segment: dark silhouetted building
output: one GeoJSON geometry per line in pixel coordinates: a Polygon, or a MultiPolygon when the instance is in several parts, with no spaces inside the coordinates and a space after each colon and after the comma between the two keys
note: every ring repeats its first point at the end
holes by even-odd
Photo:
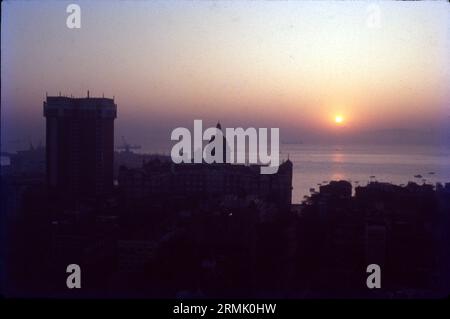
{"type": "Polygon", "coordinates": [[[44,104],[44,115],[46,119],[46,156],[47,182],[51,189],[75,196],[95,196],[108,193],[113,187],[114,126],[117,107],[112,98],[91,98],[88,93],[87,98],[77,98],[58,96],[48,96],[44,104]]]}
{"type": "Polygon", "coordinates": [[[175,164],[169,161],[152,160],[144,164],[142,168],[136,168],[132,169],[122,166],[119,172],[119,186],[126,198],[135,201],[145,198],[150,199],[156,199],[176,197],[197,198],[205,199],[226,195],[254,196],[275,203],[281,208],[290,209],[292,198],[292,163],[289,159],[281,164],[277,173],[269,175],[260,174],[261,165],[226,164],[228,163],[210,164],[199,163],[195,164],[187,163],[175,164]]]}

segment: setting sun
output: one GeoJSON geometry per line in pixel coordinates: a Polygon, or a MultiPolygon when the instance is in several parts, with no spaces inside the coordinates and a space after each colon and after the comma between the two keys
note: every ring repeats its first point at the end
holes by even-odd
{"type": "Polygon", "coordinates": [[[336,124],[341,125],[339,124],[343,124],[344,120],[343,116],[339,115],[337,115],[334,120],[336,124]]]}

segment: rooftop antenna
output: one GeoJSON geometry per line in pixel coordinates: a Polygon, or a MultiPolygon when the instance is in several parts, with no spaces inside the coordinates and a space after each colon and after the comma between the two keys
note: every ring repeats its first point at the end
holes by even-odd
{"type": "Polygon", "coordinates": [[[59,91],[59,95],[61,98],[61,91],[59,91]]]}
{"type": "Polygon", "coordinates": [[[87,97],[88,99],[90,94],[88,93],[90,93],[88,89],[87,92],[87,97]]]}

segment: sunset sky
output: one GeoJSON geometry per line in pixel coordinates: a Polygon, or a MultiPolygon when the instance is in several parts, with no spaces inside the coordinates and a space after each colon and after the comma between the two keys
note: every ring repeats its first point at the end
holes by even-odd
{"type": "Polygon", "coordinates": [[[170,141],[170,131],[177,126],[192,126],[193,119],[202,119],[211,126],[219,119],[226,126],[279,127],[282,142],[311,141],[333,141],[336,136],[355,137],[367,132],[430,132],[430,128],[440,132],[449,132],[450,110],[450,9],[446,1],[407,3],[403,2],[249,1],[236,2],[176,1],[161,2],[153,1],[120,2],[106,1],[2,1],[1,130],[2,150],[45,140],[42,107],[45,93],[84,96],[89,88],[92,96],[114,96],[118,105],[118,117],[116,121],[116,141],[123,135],[130,141],[148,147],[170,141]],[[81,29],[66,28],[66,6],[75,2],[81,6],[81,29]]]}

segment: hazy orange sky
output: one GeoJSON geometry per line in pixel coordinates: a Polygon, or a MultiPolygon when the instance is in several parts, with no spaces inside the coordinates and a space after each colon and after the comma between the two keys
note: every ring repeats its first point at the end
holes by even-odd
{"type": "Polygon", "coordinates": [[[444,1],[422,2],[357,2],[349,1],[327,2],[282,1],[278,2],[132,1],[123,2],[103,1],[7,1],[2,3],[2,67],[1,71],[2,83],[2,148],[13,148],[21,143],[44,141],[44,120],[41,107],[46,93],[85,96],[88,89],[94,96],[115,96],[118,107],[118,118],[116,122],[116,141],[122,135],[147,147],[165,140],[170,141],[170,130],[179,125],[192,125],[193,119],[203,119],[212,126],[219,119],[227,126],[279,127],[282,141],[328,141],[339,135],[356,136],[362,131],[413,130],[420,132],[432,129],[448,131],[450,117],[450,5],[444,1]],[[78,3],[81,8],[81,29],[67,29],[66,24],[68,3],[78,3]],[[337,115],[342,116],[344,122],[337,126],[334,120],[337,115]]]}

